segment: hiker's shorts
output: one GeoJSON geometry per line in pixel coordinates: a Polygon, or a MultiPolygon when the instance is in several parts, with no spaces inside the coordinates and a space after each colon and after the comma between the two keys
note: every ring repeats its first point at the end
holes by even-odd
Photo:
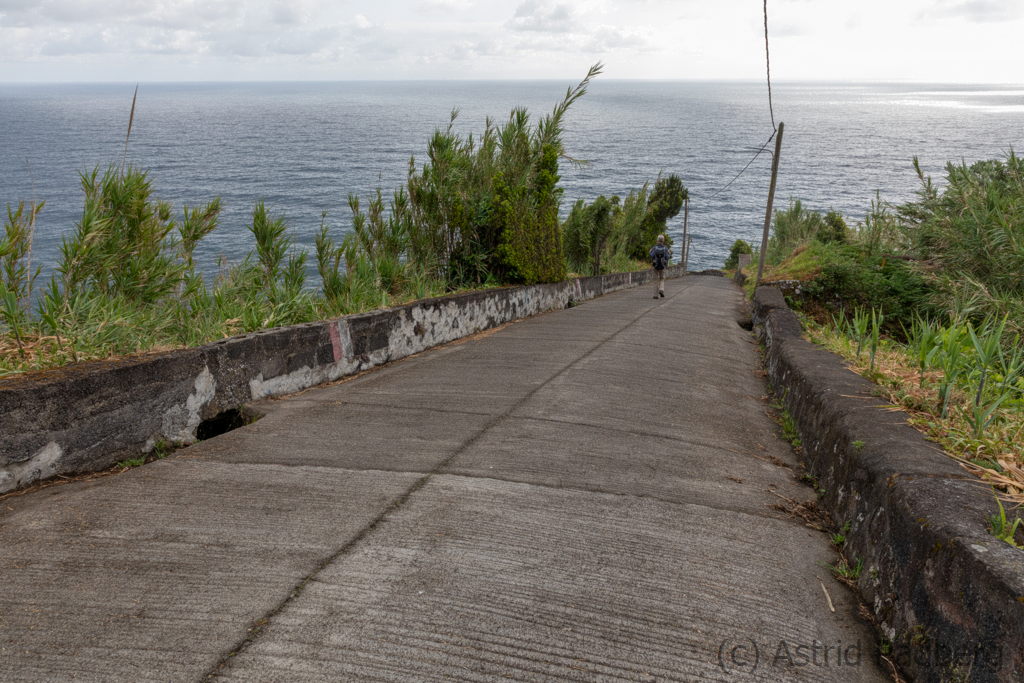
{"type": "Polygon", "coordinates": [[[655,285],[656,291],[664,291],[665,271],[663,268],[662,270],[652,269],[654,274],[653,273],[653,278],[655,285]]]}

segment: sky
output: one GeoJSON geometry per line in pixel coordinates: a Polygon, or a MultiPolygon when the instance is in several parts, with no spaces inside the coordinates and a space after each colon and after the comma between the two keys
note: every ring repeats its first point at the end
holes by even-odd
{"type": "MultiPolygon", "coordinates": [[[[465,0],[0,0],[0,83],[297,80],[520,79],[579,78],[598,59],[606,63],[605,78],[699,80],[762,79],[765,67],[762,0],[529,0],[505,2],[465,0]]],[[[768,0],[772,80],[827,80],[1021,83],[1024,79],[1020,72],[1019,43],[1024,31],[1024,0],[768,0]]]]}

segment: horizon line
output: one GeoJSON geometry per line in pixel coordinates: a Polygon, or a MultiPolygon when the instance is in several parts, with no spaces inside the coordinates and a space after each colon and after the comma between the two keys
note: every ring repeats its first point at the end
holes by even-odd
{"type": "MultiPolygon", "coordinates": [[[[0,81],[0,87],[14,86],[103,85],[113,86],[143,84],[152,85],[224,85],[247,84],[307,84],[372,83],[559,83],[569,80],[578,80],[574,77],[554,78],[389,78],[313,79],[223,79],[195,80],[162,79],[158,80],[62,81],[55,80],[23,81],[0,81]]],[[[1024,82],[978,80],[974,81],[860,78],[830,79],[803,79],[781,78],[772,80],[773,84],[788,85],[838,84],[847,85],[876,85],[880,84],[986,86],[1024,87],[1024,82]]],[[[618,83],[690,83],[765,84],[763,79],[751,77],[747,78],[689,78],[683,79],[661,78],[604,78],[594,81],[591,85],[609,82],[618,83]]]]}

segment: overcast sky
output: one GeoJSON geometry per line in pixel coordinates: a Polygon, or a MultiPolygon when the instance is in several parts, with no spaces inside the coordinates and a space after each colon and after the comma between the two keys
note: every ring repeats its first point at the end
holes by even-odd
{"type": "MultiPolygon", "coordinates": [[[[761,79],[764,72],[762,0],[532,0],[504,2],[465,0],[0,0],[0,82],[87,81],[303,80],[497,78],[502,79],[577,78],[597,59],[606,62],[605,78],[708,79],[761,79]]],[[[894,80],[1020,83],[1024,0],[768,0],[773,80],[894,80]]]]}

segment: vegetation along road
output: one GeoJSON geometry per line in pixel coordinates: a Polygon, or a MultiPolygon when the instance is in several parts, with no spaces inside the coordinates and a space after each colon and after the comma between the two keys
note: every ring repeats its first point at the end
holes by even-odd
{"type": "Polygon", "coordinates": [[[796,460],[771,418],[756,345],[741,326],[743,294],[731,281],[713,276],[669,280],[666,299],[652,300],[647,287],[611,294],[567,310],[536,316],[338,383],[258,405],[262,420],[123,473],[0,499],[0,669],[3,681],[140,681],[539,680],[726,681],[881,681],[890,678],[876,663],[874,631],[858,617],[858,599],[829,567],[842,563],[815,513],[813,490],[799,483],[796,460]]]}

